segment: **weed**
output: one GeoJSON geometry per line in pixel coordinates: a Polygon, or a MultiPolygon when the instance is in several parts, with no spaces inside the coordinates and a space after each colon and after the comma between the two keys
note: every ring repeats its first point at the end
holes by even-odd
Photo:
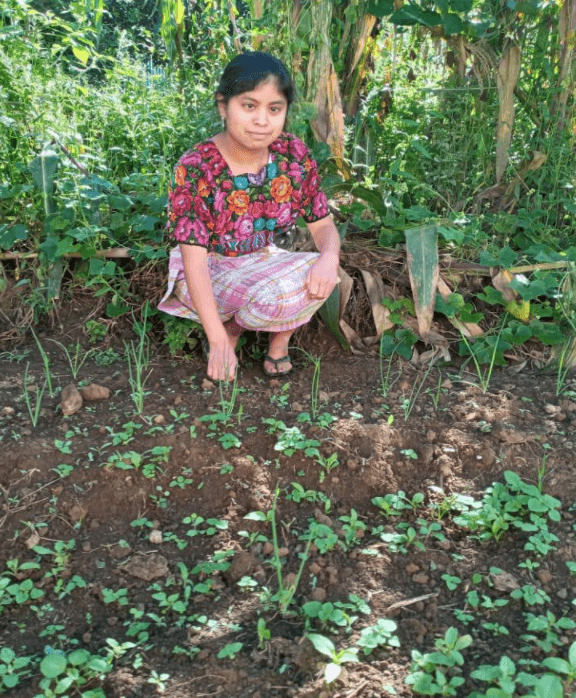
{"type": "Polygon", "coordinates": [[[53,398],[55,393],[54,391],[52,381],[52,376],[50,366],[50,361],[48,356],[38,337],[34,331],[32,327],[30,329],[32,333],[37,346],[41,356],[45,378],[45,385],[48,389],[49,396],[53,398]]]}
{"type": "Polygon", "coordinates": [[[397,625],[393,620],[387,619],[379,619],[376,624],[363,629],[360,638],[356,644],[361,648],[364,655],[370,655],[376,648],[385,646],[392,647],[400,647],[400,642],[398,638],[394,633],[397,629],[397,625]]]}
{"type": "Polygon", "coordinates": [[[229,643],[222,648],[218,653],[217,656],[219,659],[226,658],[232,659],[239,653],[243,646],[244,643],[236,642],[234,643],[229,643]]]}
{"type": "Polygon", "coordinates": [[[348,648],[337,652],[334,644],[329,638],[318,634],[310,633],[305,635],[317,651],[330,659],[330,662],[325,665],[324,672],[325,681],[328,685],[334,681],[340,676],[342,669],[342,665],[348,662],[358,662],[358,648],[348,648]]]}
{"type": "Polygon", "coordinates": [[[451,626],[446,632],[444,638],[438,638],[435,642],[436,651],[423,654],[417,650],[412,650],[412,661],[409,674],[404,682],[411,686],[414,692],[429,695],[458,696],[458,690],[465,682],[464,677],[449,674],[465,663],[461,651],[472,643],[472,637],[468,635],[459,636],[457,630],[451,626]]]}
{"type": "Polygon", "coordinates": [[[28,376],[29,364],[27,363],[25,370],[22,384],[23,398],[27,408],[33,428],[36,428],[40,415],[42,400],[46,386],[46,384],[41,388],[37,388],[34,390],[30,390],[31,386],[28,385],[28,376]],[[31,397],[31,392],[34,396],[34,401],[31,397]]]}
{"type": "Polygon", "coordinates": [[[260,650],[264,649],[271,636],[270,630],[267,628],[266,623],[264,618],[260,617],[257,624],[258,644],[260,650]]]}
{"type": "Polygon", "coordinates": [[[3,687],[8,690],[15,687],[19,684],[21,679],[27,677],[31,671],[27,668],[30,664],[33,658],[25,656],[23,657],[18,657],[13,650],[7,647],[3,647],[0,651],[0,693],[3,687]]]}
{"type": "Polygon", "coordinates": [[[57,340],[52,339],[50,340],[62,349],[65,355],[74,380],[76,379],[81,368],[85,362],[96,350],[91,350],[85,351],[79,341],[76,342],[70,350],[57,340]]]}

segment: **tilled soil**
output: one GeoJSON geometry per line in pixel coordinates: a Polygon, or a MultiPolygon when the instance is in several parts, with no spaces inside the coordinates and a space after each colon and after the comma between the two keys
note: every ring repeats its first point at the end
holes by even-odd
{"type": "Polygon", "coordinates": [[[558,393],[555,374],[505,371],[495,374],[484,394],[471,374],[448,367],[420,372],[407,363],[393,364],[388,387],[382,383],[387,367],[376,358],[341,356],[321,360],[317,395],[312,391],[314,366],[297,356],[295,374],[279,380],[266,379],[256,361],[245,356],[238,384],[239,390],[227,423],[220,404],[231,392],[206,380],[200,360],[173,360],[159,350],[148,365],[142,414],[136,410],[126,361],[99,366],[91,355],[74,379],[60,349],[47,346],[55,394],[44,393],[35,428],[24,399],[24,368],[28,364],[30,406],[33,410],[45,378],[36,348],[20,362],[16,351],[0,355],[1,524],[0,569],[14,581],[33,580],[42,597],[0,605],[0,644],[34,660],[35,669],[7,695],[27,698],[39,692],[38,662],[48,651],[82,648],[106,657],[107,639],[137,644],[122,651],[105,678],[92,680],[82,690],[101,686],[107,698],[165,695],[176,698],[216,696],[239,698],[414,695],[405,681],[414,650],[429,651],[450,626],[473,636],[459,671],[467,681],[454,695],[464,696],[481,685],[469,675],[480,664],[497,664],[504,652],[515,661],[565,655],[575,633],[567,628],[550,653],[535,645],[525,653],[526,612],[544,612],[509,598],[511,589],[530,585],[550,597],[544,608],[558,617],[573,617],[576,582],[565,562],[576,560],[576,454],[575,450],[576,386],[569,379],[558,393]],[[549,554],[539,557],[524,550],[530,533],[512,527],[499,538],[479,540],[454,522],[455,510],[437,508],[451,495],[461,494],[481,500],[486,489],[510,470],[562,501],[561,516],[549,529],[558,539],[549,554]],[[396,621],[399,647],[381,647],[349,664],[328,691],[323,679],[324,658],[303,637],[307,629],[329,637],[339,649],[354,646],[364,628],[386,618],[396,621]],[[303,617],[302,606],[309,601],[349,603],[353,594],[369,606],[344,611],[357,620],[341,625],[303,617]],[[72,383],[80,387],[93,383],[109,390],[68,417],[61,412],[59,390],[72,383]],[[460,621],[469,589],[510,603],[471,614],[486,624],[460,621]],[[276,547],[285,585],[299,582],[287,614],[268,598],[279,590],[273,563],[276,547]],[[372,500],[401,490],[413,505],[386,519],[372,500]],[[310,547],[300,580],[296,579],[311,520],[323,526],[321,536],[310,547]],[[391,549],[389,538],[401,522],[418,533],[415,539],[391,549]],[[281,450],[280,436],[297,435],[296,426],[307,441],[281,450]],[[273,545],[270,515],[277,491],[277,545],[273,545]],[[242,643],[232,658],[217,656],[232,643],[242,643]],[[263,618],[271,637],[258,639],[258,618],[263,618]],[[11,561],[40,563],[40,569],[17,569],[11,561]],[[162,602],[176,593],[183,607],[162,602]],[[315,412],[319,419],[307,422],[303,414],[315,412]],[[540,562],[532,570],[526,559],[540,562]]]}

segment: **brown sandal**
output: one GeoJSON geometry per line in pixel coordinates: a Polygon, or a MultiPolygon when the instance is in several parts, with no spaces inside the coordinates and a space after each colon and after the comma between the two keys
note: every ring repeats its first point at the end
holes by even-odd
{"type": "MultiPolygon", "coordinates": [[[[263,371],[265,375],[272,378],[279,377],[284,377],[290,375],[293,371],[293,367],[292,367],[286,371],[281,371],[271,372],[266,369],[263,364],[263,371]]],[[[287,355],[278,359],[274,359],[269,355],[267,353],[263,361],[272,363],[276,368],[280,364],[292,361],[288,355],[287,355]]]]}

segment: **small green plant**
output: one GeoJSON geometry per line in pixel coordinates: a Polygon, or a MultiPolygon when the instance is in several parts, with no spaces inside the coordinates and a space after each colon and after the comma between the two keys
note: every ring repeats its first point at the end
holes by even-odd
{"type": "Polygon", "coordinates": [[[329,658],[329,660],[324,669],[325,683],[329,685],[339,677],[342,671],[342,665],[349,662],[358,662],[358,648],[347,648],[337,652],[334,643],[328,638],[322,635],[313,633],[305,635],[318,652],[329,658]]]}
{"type": "MultiPolygon", "coordinates": [[[[40,682],[40,687],[49,698],[62,694],[71,690],[80,691],[81,687],[93,679],[101,677],[111,671],[113,665],[106,660],[83,649],[74,650],[68,654],[62,651],[47,648],[47,653],[40,663],[40,671],[43,677],[40,682]]],[[[93,689],[89,698],[105,698],[102,689],[93,689]]],[[[86,692],[82,692],[81,696],[87,696],[86,692]]]]}
{"type": "Polygon", "coordinates": [[[435,642],[436,651],[424,654],[416,650],[412,650],[412,661],[409,674],[405,680],[415,693],[426,695],[459,696],[458,690],[466,681],[461,675],[450,675],[465,663],[461,651],[472,644],[472,637],[468,635],[459,636],[456,628],[452,627],[446,631],[444,638],[438,638],[435,642]]]}
{"type": "Polygon", "coordinates": [[[78,340],[70,349],[57,340],[51,338],[51,341],[61,348],[65,355],[74,380],[76,379],[81,368],[85,362],[92,354],[95,350],[90,350],[86,351],[78,340]]]}
{"type": "Polygon", "coordinates": [[[270,631],[267,627],[266,622],[264,618],[260,617],[257,624],[258,642],[259,649],[263,650],[271,637],[270,631]]]}
{"type": "Polygon", "coordinates": [[[31,423],[34,428],[37,426],[40,415],[42,400],[46,386],[46,384],[40,388],[37,387],[33,390],[30,389],[28,373],[29,365],[27,362],[24,373],[22,385],[22,390],[23,398],[27,408],[31,423]],[[34,398],[30,397],[34,394],[34,398]]]}
{"type": "Polygon", "coordinates": [[[0,651],[0,693],[5,692],[1,689],[11,689],[15,687],[19,684],[21,679],[26,677],[30,674],[30,670],[26,667],[30,665],[32,658],[26,656],[22,657],[18,657],[14,651],[7,647],[3,647],[0,651]]]}
{"type": "Polygon", "coordinates": [[[379,619],[376,624],[363,629],[360,638],[357,643],[364,655],[369,655],[376,649],[380,647],[400,647],[400,642],[398,638],[394,633],[397,629],[397,625],[393,620],[387,619],[379,619]]]}
{"type": "Polygon", "coordinates": [[[221,659],[225,658],[232,659],[240,652],[244,644],[240,642],[235,642],[233,643],[229,643],[226,645],[218,652],[217,657],[221,659]]]}
{"type": "Polygon", "coordinates": [[[316,460],[323,469],[323,470],[320,474],[319,481],[322,482],[324,481],[327,474],[328,474],[339,465],[338,453],[332,453],[329,457],[325,457],[320,454],[316,457],[316,460]]]}
{"type": "Polygon", "coordinates": [[[43,369],[45,377],[45,387],[47,387],[48,391],[50,397],[54,397],[54,393],[55,394],[52,382],[52,377],[49,358],[38,337],[32,328],[30,328],[42,359],[43,369]]]}
{"type": "Polygon", "coordinates": [[[349,547],[356,545],[363,536],[367,527],[366,524],[359,519],[358,514],[355,509],[352,508],[349,516],[345,515],[339,517],[339,520],[343,522],[342,531],[343,529],[345,543],[349,547]]]}
{"type": "Polygon", "coordinates": [[[150,306],[147,300],[142,309],[142,322],[134,321],[133,326],[138,338],[136,344],[131,340],[129,344],[125,342],[126,357],[128,362],[129,376],[129,383],[132,389],[131,396],[139,415],[142,414],[144,407],[144,398],[149,394],[145,389],[145,385],[152,372],[145,376],[144,374],[148,366],[150,359],[150,345],[148,334],[150,329],[148,319],[150,312],[150,306]]]}
{"type": "Polygon", "coordinates": [[[102,341],[105,337],[107,333],[107,327],[104,323],[94,320],[88,320],[85,325],[89,340],[93,344],[102,341]]]}

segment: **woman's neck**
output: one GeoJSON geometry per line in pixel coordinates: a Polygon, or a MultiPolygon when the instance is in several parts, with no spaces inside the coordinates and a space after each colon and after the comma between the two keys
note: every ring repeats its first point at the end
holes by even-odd
{"type": "Polygon", "coordinates": [[[231,171],[234,175],[245,174],[245,173],[256,174],[268,163],[269,153],[268,146],[258,150],[246,149],[236,141],[231,139],[226,132],[221,132],[212,139],[216,145],[231,171]]]}

